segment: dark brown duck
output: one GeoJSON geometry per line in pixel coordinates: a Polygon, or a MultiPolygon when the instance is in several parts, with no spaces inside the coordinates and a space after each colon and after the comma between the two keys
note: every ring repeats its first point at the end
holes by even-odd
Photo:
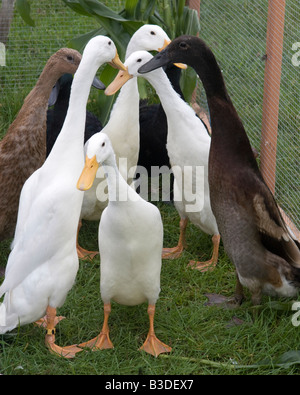
{"type": "Polygon", "coordinates": [[[242,285],[250,289],[254,305],[260,303],[262,293],[267,293],[272,295],[292,297],[297,293],[300,285],[300,256],[299,243],[293,239],[287,228],[272,194],[263,179],[256,162],[245,130],[228,94],[221,71],[211,50],[201,39],[191,36],[181,36],[174,40],[168,47],[139,69],[139,73],[145,73],[167,64],[179,62],[187,64],[194,68],[202,81],[205,90],[210,111],[212,134],[209,162],[209,180],[211,204],[223,242],[225,250],[237,269],[237,282],[236,297],[240,302],[243,297],[242,285]]]}

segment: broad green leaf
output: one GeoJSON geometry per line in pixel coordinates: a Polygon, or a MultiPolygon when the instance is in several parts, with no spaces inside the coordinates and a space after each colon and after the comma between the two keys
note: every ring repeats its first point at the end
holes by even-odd
{"type": "Polygon", "coordinates": [[[129,18],[133,18],[135,15],[136,8],[139,1],[140,0],[126,0],[125,5],[126,16],[129,18]]]}
{"type": "Polygon", "coordinates": [[[186,1],[184,0],[178,0],[176,2],[177,4],[177,8],[178,12],[177,10],[178,17],[182,17],[181,16],[183,12],[183,10],[185,6],[186,1]]]}
{"type": "Polygon", "coordinates": [[[171,27],[172,25],[172,18],[171,5],[169,1],[167,0],[163,0],[163,18],[167,26],[171,27]]]}
{"type": "Polygon", "coordinates": [[[84,9],[81,5],[79,1],[80,0],[62,0],[67,6],[77,13],[81,15],[87,16],[91,16],[91,14],[84,9]]]}
{"type": "Polygon", "coordinates": [[[16,3],[16,7],[23,20],[25,21],[25,23],[33,27],[35,26],[35,22],[34,21],[31,17],[30,12],[30,3],[26,0],[17,0],[16,3]]]}
{"type": "Polygon", "coordinates": [[[154,12],[156,5],[156,0],[148,0],[147,2],[147,6],[143,13],[143,15],[142,19],[145,21],[147,21],[149,18],[154,12]]]}
{"type": "Polygon", "coordinates": [[[111,19],[118,21],[127,21],[121,15],[115,12],[106,6],[102,3],[96,0],[79,0],[79,1],[81,5],[86,11],[95,16],[98,16],[111,19]]]}
{"type": "Polygon", "coordinates": [[[139,0],[136,5],[134,14],[134,18],[137,20],[141,20],[142,19],[141,14],[142,16],[142,0],[139,0]]]}
{"type": "MultiPolygon", "coordinates": [[[[129,35],[129,40],[132,35],[142,26],[145,24],[143,22],[135,21],[128,21],[126,22],[122,22],[122,25],[124,29],[129,35]]],[[[127,47],[127,44],[126,45],[127,47]]]]}
{"type": "MultiPolygon", "coordinates": [[[[150,23],[159,25],[164,29],[171,39],[180,35],[185,34],[197,35],[200,29],[200,25],[197,11],[185,6],[185,0],[161,0],[159,11],[157,7],[158,2],[155,0],[126,0],[124,7],[118,14],[98,0],[63,0],[68,6],[77,12],[95,18],[102,27],[72,40],[71,45],[76,48],[82,50],[88,40],[98,34],[103,34],[111,37],[117,47],[121,60],[124,60],[127,46],[132,35],[145,23],[150,23]]],[[[190,101],[194,90],[196,86],[197,76],[193,68],[189,68],[183,71],[181,79],[182,90],[186,100],[190,101]]],[[[107,121],[115,97],[106,97],[100,91],[99,98],[99,104],[103,112],[101,119],[103,123],[107,121]]],[[[147,87],[143,79],[139,79],[139,90],[142,98],[147,97],[151,92],[147,87]]],[[[112,76],[113,71],[108,67],[104,67],[104,75],[112,76]]],[[[101,80],[105,82],[101,76],[101,80]]]]}
{"type": "Polygon", "coordinates": [[[130,34],[124,29],[123,24],[111,19],[98,16],[96,18],[107,33],[107,34],[114,42],[117,47],[119,54],[120,58],[124,60],[127,45],[130,39],[130,34]]]}
{"type": "MultiPolygon", "coordinates": [[[[97,97],[97,104],[101,110],[99,117],[103,125],[106,125],[109,119],[111,111],[112,108],[116,97],[117,97],[118,93],[115,93],[117,94],[111,96],[107,96],[101,91],[97,97]]],[[[100,74],[100,80],[107,86],[111,83],[119,71],[115,69],[109,65],[106,65],[100,74]]]]}
{"type": "Polygon", "coordinates": [[[144,78],[138,78],[138,87],[139,91],[140,99],[147,99],[148,95],[147,82],[144,78]]]}
{"type": "Polygon", "coordinates": [[[191,101],[192,95],[196,87],[197,77],[197,75],[193,68],[189,67],[187,69],[182,71],[182,75],[180,83],[181,85],[182,92],[186,101],[189,103],[191,101]]]}
{"type": "Polygon", "coordinates": [[[190,17],[190,29],[188,34],[197,36],[196,35],[200,32],[200,23],[197,11],[195,10],[191,10],[190,17]]]}
{"type": "Polygon", "coordinates": [[[72,38],[69,42],[68,45],[70,47],[76,49],[80,52],[82,52],[88,41],[92,38],[98,35],[105,35],[106,33],[103,28],[99,28],[80,36],[72,38]]]}
{"type": "Polygon", "coordinates": [[[167,31],[168,27],[166,23],[160,14],[155,10],[154,14],[149,17],[149,22],[155,24],[157,24],[161,26],[165,29],[166,29],[167,31]]]}

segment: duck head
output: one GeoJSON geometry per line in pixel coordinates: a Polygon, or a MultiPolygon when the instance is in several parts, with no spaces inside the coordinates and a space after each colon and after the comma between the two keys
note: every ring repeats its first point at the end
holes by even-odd
{"type": "Polygon", "coordinates": [[[207,47],[203,40],[197,37],[185,35],[182,35],[171,41],[172,42],[153,58],[147,65],[143,65],[139,70],[139,73],[143,74],[164,66],[168,65],[170,63],[177,63],[182,62],[191,66],[194,66],[194,62],[198,58],[206,55],[210,51],[207,51],[207,47]]]}
{"type": "Polygon", "coordinates": [[[77,183],[77,189],[84,191],[90,189],[93,184],[98,169],[100,164],[106,162],[114,154],[112,146],[109,137],[104,133],[100,132],[95,134],[89,139],[87,143],[85,164],[82,172],[77,183]]]}
{"type": "Polygon", "coordinates": [[[105,89],[105,94],[109,96],[115,93],[129,80],[134,77],[139,77],[139,68],[144,64],[150,61],[153,57],[149,52],[145,51],[136,51],[129,56],[124,63],[126,70],[124,71],[120,71],[110,85],[105,89]]]}

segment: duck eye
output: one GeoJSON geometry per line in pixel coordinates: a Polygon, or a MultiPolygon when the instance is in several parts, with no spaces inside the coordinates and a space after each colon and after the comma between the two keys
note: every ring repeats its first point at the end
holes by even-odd
{"type": "Polygon", "coordinates": [[[103,142],[102,145],[103,148],[105,146],[105,142],[103,142]]]}
{"type": "Polygon", "coordinates": [[[187,47],[187,46],[186,42],[180,42],[179,47],[183,49],[186,49],[187,47]]]}
{"type": "Polygon", "coordinates": [[[153,31],[151,31],[151,35],[154,35],[157,34],[153,31]]]}
{"type": "Polygon", "coordinates": [[[70,55],[68,55],[67,58],[68,61],[73,62],[74,60],[72,56],[70,55]]]}
{"type": "Polygon", "coordinates": [[[111,41],[110,42],[109,40],[108,45],[111,45],[111,41]]]}

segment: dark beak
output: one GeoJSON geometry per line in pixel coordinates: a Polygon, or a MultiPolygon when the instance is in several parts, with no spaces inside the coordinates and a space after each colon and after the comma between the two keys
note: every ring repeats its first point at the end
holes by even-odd
{"type": "MultiPolygon", "coordinates": [[[[59,80],[58,80],[52,90],[48,101],[48,107],[50,107],[54,105],[56,103],[60,89],[60,84],[59,80]]],[[[106,86],[96,77],[95,77],[92,83],[92,86],[96,88],[101,90],[105,90],[106,88],[106,86]]],[[[71,85],[71,82],[70,83],[71,85]]]]}
{"type": "Polygon", "coordinates": [[[169,59],[168,53],[167,50],[163,50],[163,51],[157,54],[148,62],[142,66],[138,69],[138,72],[142,74],[145,73],[147,73],[160,67],[166,66],[167,64],[172,63],[169,59]]]}
{"type": "Polygon", "coordinates": [[[56,103],[60,88],[60,85],[59,80],[58,80],[52,89],[48,102],[48,107],[50,107],[54,105],[56,103]]]}
{"type": "Polygon", "coordinates": [[[105,90],[106,88],[106,87],[96,76],[93,81],[92,86],[100,90],[105,90]]]}

